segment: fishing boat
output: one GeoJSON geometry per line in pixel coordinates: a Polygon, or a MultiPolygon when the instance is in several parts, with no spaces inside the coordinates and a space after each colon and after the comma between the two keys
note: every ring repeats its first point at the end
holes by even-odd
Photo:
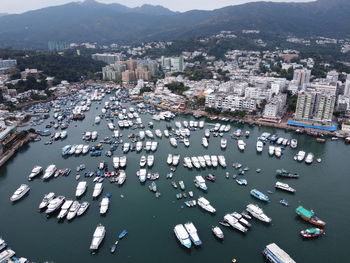
{"type": "Polygon", "coordinates": [[[14,193],[10,198],[11,201],[14,202],[19,200],[25,196],[30,190],[30,187],[28,185],[24,184],[22,184],[14,193]]]}
{"type": "Polygon", "coordinates": [[[90,202],[85,202],[81,203],[81,204],[77,212],[77,216],[80,216],[84,214],[88,208],[90,204],[88,203],[90,202]]]}
{"type": "Polygon", "coordinates": [[[269,223],[273,220],[272,219],[268,217],[258,205],[252,204],[248,204],[246,210],[254,217],[259,220],[264,222],[269,223]]]}
{"type": "Polygon", "coordinates": [[[208,212],[213,214],[216,213],[216,209],[212,206],[208,200],[203,197],[199,197],[197,201],[197,204],[203,209],[208,212]]]}
{"type": "Polygon", "coordinates": [[[280,182],[276,182],[275,187],[275,188],[283,190],[291,193],[295,193],[296,191],[295,189],[291,187],[287,184],[280,182]]]}
{"type": "Polygon", "coordinates": [[[313,238],[318,237],[324,234],[324,230],[319,228],[312,228],[308,229],[300,231],[301,236],[305,238],[313,238]]]}
{"type": "Polygon", "coordinates": [[[35,166],[32,170],[28,177],[28,179],[29,181],[33,179],[40,174],[43,170],[44,169],[40,166],[35,166]]]}
{"type": "Polygon", "coordinates": [[[216,226],[212,226],[212,231],[216,238],[217,238],[221,240],[225,239],[224,238],[224,234],[222,230],[221,231],[220,227],[216,226]]]}
{"type": "Polygon", "coordinates": [[[291,173],[283,169],[278,169],[280,170],[276,170],[276,176],[278,176],[286,178],[290,178],[295,179],[299,178],[299,175],[296,173],[291,173]]]}
{"type": "Polygon", "coordinates": [[[256,189],[252,189],[250,192],[251,195],[256,198],[262,201],[268,202],[269,201],[269,197],[256,189]]]}
{"type": "Polygon", "coordinates": [[[179,224],[174,227],[174,232],[177,238],[181,244],[187,248],[191,248],[192,243],[190,239],[189,235],[185,228],[182,224],[179,224]]]}
{"type": "Polygon", "coordinates": [[[51,192],[47,194],[43,197],[43,198],[40,204],[39,203],[39,208],[40,210],[46,208],[51,200],[54,199],[55,195],[55,193],[51,192]]]}
{"type": "Polygon", "coordinates": [[[314,211],[305,209],[303,206],[298,206],[296,210],[297,215],[305,221],[318,226],[325,226],[326,224],[325,222],[320,219],[316,216],[314,211]]]}
{"type": "Polygon", "coordinates": [[[198,246],[202,245],[202,241],[200,239],[198,235],[197,230],[193,223],[192,222],[188,222],[184,224],[184,226],[189,235],[190,239],[194,244],[194,245],[198,246]]]}
{"type": "Polygon", "coordinates": [[[91,241],[90,250],[93,252],[91,253],[96,253],[96,252],[99,248],[99,247],[103,240],[105,236],[106,230],[105,232],[105,227],[101,224],[99,224],[95,230],[93,236],[92,243],[91,241]]]}

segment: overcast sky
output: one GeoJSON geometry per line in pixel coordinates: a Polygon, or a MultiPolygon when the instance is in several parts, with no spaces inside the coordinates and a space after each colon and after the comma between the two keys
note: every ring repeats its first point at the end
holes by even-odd
{"type": "MultiPolygon", "coordinates": [[[[127,6],[132,7],[138,6],[146,3],[156,5],[161,5],[175,11],[185,11],[195,9],[205,9],[209,10],[231,5],[239,4],[249,2],[253,2],[253,0],[98,0],[99,2],[108,3],[119,3],[127,6]]],[[[73,0],[0,0],[0,13],[21,13],[29,10],[33,10],[45,7],[73,2],[73,0]]],[[[306,2],[311,0],[271,0],[277,2],[306,2]]]]}

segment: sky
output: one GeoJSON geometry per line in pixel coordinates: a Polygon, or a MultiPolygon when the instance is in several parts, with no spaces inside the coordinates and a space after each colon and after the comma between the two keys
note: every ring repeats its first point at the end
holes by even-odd
{"type": "MultiPolygon", "coordinates": [[[[108,3],[117,3],[125,5],[131,7],[139,6],[143,4],[161,5],[170,9],[174,11],[186,11],[194,9],[201,9],[210,10],[226,6],[240,4],[248,2],[253,2],[257,0],[98,0],[99,2],[108,3]]],[[[75,0],[0,0],[0,13],[22,13],[26,11],[33,10],[50,6],[66,4],[75,0]]],[[[311,0],[269,0],[276,2],[306,2],[311,0]]]]}

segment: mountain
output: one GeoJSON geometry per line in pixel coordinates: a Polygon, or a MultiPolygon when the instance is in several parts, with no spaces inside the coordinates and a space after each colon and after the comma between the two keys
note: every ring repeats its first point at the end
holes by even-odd
{"type": "Polygon", "coordinates": [[[127,43],[140,41],[157,40],[171,40],[215,33],[221,30],[231,30],[256,29],[275,34],[293,34],[299,36],[313,36],[318,35],[334,37],[349,36],[350,32],[350,0],[320,0],[312,2],[298,3],[255,2],[239,5],[226,7],[210,11],[195,10],[182,13],[172,11],[160,6],[144,5],[140,7],[131,8],[118,4],[104,4],[91,0],[87,0],[83,2],[74,2],[59,6],[50,7],[15,15],[8,15],[0,17],[0,47],[11,46],[17,48],[47,48],[47,41],[86,42],[84,41],[103,43],[123,42],[127,43]]]}

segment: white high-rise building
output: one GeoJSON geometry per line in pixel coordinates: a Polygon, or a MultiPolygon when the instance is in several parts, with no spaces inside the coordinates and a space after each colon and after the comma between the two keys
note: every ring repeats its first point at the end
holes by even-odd
{"type": "Polygon", "coordinates": [[[349,97],[350,97],[350,74],[348,74],[347,77],[345,85],[344,94],[344,96],[349,97]]]}
{"type": "Polygon", "coordinates": [[[293,80],[298,86],[303,87],[304,85],[309,83],[310,81],[311,74],[311,70],[305,69],[297,69],[295,70],[294,71],[293,80]]]}

